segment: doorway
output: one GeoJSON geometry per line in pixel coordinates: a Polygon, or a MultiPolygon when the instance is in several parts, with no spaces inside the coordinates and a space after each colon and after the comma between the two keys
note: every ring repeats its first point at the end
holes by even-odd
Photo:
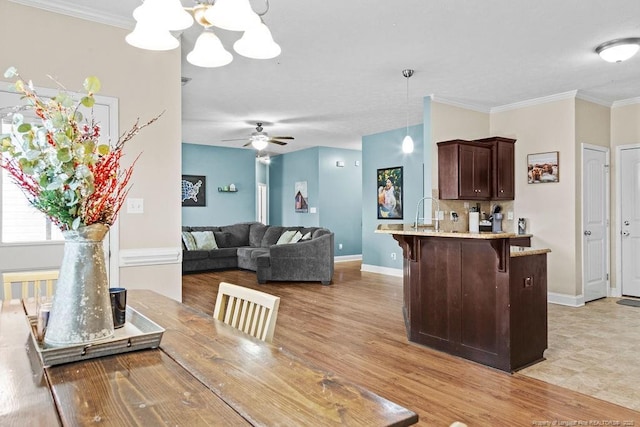
{"type": "Polygon", "coordinates": [[[609,150],[605,147],[586,144],[582,144],[582,271],[583,293],[585,302],[591,301],[608,296],[609,272],[609,190],[609,150]]]}
{"type": "Polygon", "coordinates": [[[617,222],[619,245],[619,262],[620,268],[618,276],[620,281],[621,294],[627,296],[640,297],[640,266],[638,262],[640,258],[640,145],[618,146],[618,157],[619,173],[617,198],[619,217],[617,222]]]}

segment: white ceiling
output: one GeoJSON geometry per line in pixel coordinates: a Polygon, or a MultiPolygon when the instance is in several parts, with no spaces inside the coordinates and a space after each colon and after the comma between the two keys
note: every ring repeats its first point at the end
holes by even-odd
{"type": "MultiPolygon", "coordinates": [[[[247,137],[260,120],[271,135],[293,135],[296,139],[284,148],[270,145],[269,150],[275,154],[316,146],[325,146],[360,149],[362,136],[406,126],[406,80],[402,75],[402,69],[413,68],[416,72],[409,82],[409,124],[422,123],[422,98],[432,94],[436,99],[487,112],[492,108],[575,90],[583,97],[606,105],[640,97],[640,54],[622,64],[605,63],[594,51],[596,46],[611,39],[640,36],[640,1],[636,0],[347,0],[270,0],[270,11],[263,17],[282,49],[282,54],[273,60],[251,60],[235,54],[231,46],[242,34],[215,29],[227,49],[234,53],[234,62],[222,68],[205,69],[192,66],[183,59],[192,48],[201,28],[196,24],[182,34],[182,75],[192,79],[183,89],[183,142],[241,147],[242,141],[224,143],[220,140],[247,137]]],[[[18,2],[132,29],[134,23],[131,13],[141,0],[84,0],[80,3],[67,0],[13,0],[18,2]]],[[[260,13],[265,9],[265,0],[251,0],[254,10],[260,13]]],[[[192,0],[182,0],[183,6],[194,6],[192,0]]]]}

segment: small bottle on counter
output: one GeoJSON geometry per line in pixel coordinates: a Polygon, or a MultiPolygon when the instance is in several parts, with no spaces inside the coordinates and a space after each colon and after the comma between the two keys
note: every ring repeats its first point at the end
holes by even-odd
{"type": "Polygon", "coordinates": [[[521,235],[526,234],[526,219],[524,218],[519,218],[518,221],[518,234],[521,235]]]}

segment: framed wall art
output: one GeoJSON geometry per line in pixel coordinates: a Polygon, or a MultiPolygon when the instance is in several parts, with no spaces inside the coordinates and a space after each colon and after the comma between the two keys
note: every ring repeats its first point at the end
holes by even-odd
{"type": "Polygon", "coordinates": [[[295,191],[294,189],[295,197],[295,212],[300,213],[308,213],[308,202],[307,181],[300,181],[295,183],[295,191]]]}
{"type": "Polygon", "coordinates": [[[547,183],[555,183],[559,182],[559,151],[552,151],[554,152],[536,153],[527,155],[527,165],[528,183],[530,184],[547,183]]]}
{"type": "Polygon", "coordinates": [[[377,219],[403,219],[403,167],[392,167],[392,168],[377,169],[377,219]]]}
{"type": "Polygon", "coordinates": [[[197,175],[182,175],[181,189],[182,197],[182,207],[193,206],[201,207],[206,206],[206,177],[197,175]]]}

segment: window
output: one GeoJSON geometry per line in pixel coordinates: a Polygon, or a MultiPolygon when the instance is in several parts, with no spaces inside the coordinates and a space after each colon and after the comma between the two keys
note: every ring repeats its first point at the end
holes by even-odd
{"type": "MultiPolygon", "coordinates": [[[[13,181],[9,174],[2,168],[2,174],[0,178],[1,184],[1,221],[2,225],[1,232],[1,243],[35,242],[46,241],[63,241],[63,236],[59,229],[42,213],[30,205],[30,204],[20,188],[13,181]]],[[[3,121],[2,128],[0,133],[5,134],[10,132],[10,124],[3,121]]]]}

